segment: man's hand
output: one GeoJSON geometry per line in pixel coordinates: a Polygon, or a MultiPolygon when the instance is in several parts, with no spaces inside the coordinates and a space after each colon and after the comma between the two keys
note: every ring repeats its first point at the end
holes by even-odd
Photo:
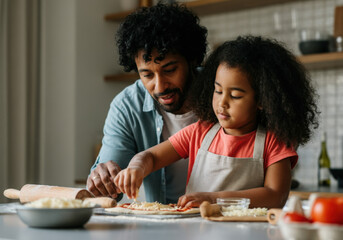
{"type": "Polygon", "coordinates": [[[107,161],[109,162],[98,164],[96,168],[92,171],[87,180],[87,189],[97,197],[102,196],[108,196],[113,198],[117,198],[118,194],[120,191],[119,190],[115,185],[113,180],[121,170],[121,169],[118,164],[112,161],[107,161]]]}

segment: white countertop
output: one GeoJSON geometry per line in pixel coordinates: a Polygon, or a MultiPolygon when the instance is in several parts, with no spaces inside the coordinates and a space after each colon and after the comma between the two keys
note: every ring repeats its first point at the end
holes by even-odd
{"type": "Polygon", "coordinates": [[[83,228],[71,229],[49,229],[31,228],[25,225],[12,210],[15,205],[11,204],[0,204],[0,240],[11,239],[39,240],[43,239],[54,240],[59,240],[80,239],[84,240],[93,239],[99,239],[103,240],[110,239],[118,239],[122,240],[131,239],[162,240],[191,240],[189,239],[206,240],[235,239],[242,240],[248,239],[261,240],[283,240],[279,227],[271,225],[266,222],[246,223],[240,222],[213,222],[205,220],[200,217],[179,219],[168,219],[162,220],[120,216],[111,216],[93,215],[89,221],[83,228]]]}

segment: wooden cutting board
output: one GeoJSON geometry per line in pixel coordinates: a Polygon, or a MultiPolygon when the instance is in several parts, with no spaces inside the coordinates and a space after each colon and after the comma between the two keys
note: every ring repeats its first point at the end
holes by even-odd
{"type": "Polygon", "coordinates": [[[216,204],[211,204],[208,202],[203,202],[200,206],[200,211],[202,218],[212,221],[225,222],[268,222],[268,220],[267,216],[255,216],[257,217],[251,216],[223,216],[220,211],[220,206],[216,204]]]}

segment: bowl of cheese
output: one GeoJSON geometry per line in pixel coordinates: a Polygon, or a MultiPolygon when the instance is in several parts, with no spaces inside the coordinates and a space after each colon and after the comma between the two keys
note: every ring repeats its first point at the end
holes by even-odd
{"type": "Polygon", "coordinates": [[[220,210],[223,216],[231,216],[232,214],[236,216],[239,212],[240,213],[249,208],[250,203],[250,199],[246,198],[217,198],[216,203],[220,206],[220,210]]]}
{"type": "Polygon", "coordinates": [[[223,216],[230,217],[244,217],[248,216],[253,217],[265,217],[267,214],[267,208],[249,208],[250,203],[250,199],[246,198],[217,198],[216,202],[220,207],[220,211],[223,216]]]}
{"type": "Polygon", "coordinates": [[[224,208],[227,207],[244,208],[249,208],[250,203],[250,199],[246,198],[217,198],[216,203],[217,201],[217,204],[224,208]]]}
{"type": "Polygon", "coordinates": [[[39,228],[76,228],[81,227],[86,224],[92,215],[95,204],[77,199],[53,198],[43,198],[33,202],[23,205],[17,208],[17,213],[20,219],[26,224],[30,227],[39,228]]]}

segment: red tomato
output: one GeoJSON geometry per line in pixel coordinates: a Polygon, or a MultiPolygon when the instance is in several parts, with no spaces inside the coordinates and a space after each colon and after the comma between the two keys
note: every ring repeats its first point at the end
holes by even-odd
{"type": "Polygon", "coordinates": [[[301,222],[306,223],[304,222],[311,223],[311,220],[307,218],[303,215],[299,213],[295,212],[287,212],[284,216],[283,218],[284,222],[288,223],[293,222],[301,222]]]}
{"type": "Polygon", "coordinates": [[[320,197],[315,200],[312,207],[311,212],[311,216],[313,221],[316,222],[326,223],[337,224],[343,224],[343,197],[338,197],[326,198],[320,197]]]}

